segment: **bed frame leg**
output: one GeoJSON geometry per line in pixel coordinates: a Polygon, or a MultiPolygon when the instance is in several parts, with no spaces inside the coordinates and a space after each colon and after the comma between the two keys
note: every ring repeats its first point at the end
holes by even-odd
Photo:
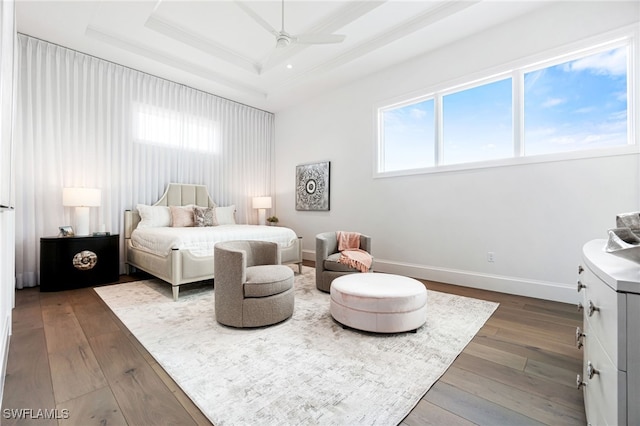
{"type": "Polygon", "coordinates": [[[302,262],[299,262],[298,264],[299,274],[302,274],[302,262]]]}
{"type": "Polygon", "coordinates": [[[176,286],[172,286],[173,301],[177,301],[178,300],[179,290],[179,286],[175,285],[176,286]]]}

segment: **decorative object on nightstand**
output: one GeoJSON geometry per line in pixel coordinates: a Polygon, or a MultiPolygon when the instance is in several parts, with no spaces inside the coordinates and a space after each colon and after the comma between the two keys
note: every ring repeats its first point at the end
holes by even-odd
{"type": "Polygon", "coordinates": [[[75,218],[76,224],[75,235],[80,236],[90,235],[89,227],[90,211],[90,207],[98,207],[101,203],[101,193],[100,189],[90,188],[63,188],[63,206],[75,207],[75,218]]]}
{"type": "Polygon", "coordinates": [[[275,226],[279,221],[279,219],[275,216],[271,216],[266,219],[266,220],[270,225],[275,226]]]}
{"type": "Polygon", "coordinates": [[[59,229],[60,231],[59,236],[62,237],[68,237],[75,236],[73,229],[71,226],[60,226],[59,229]]]}
{"type": "Polygon", "coordinates": [[[265,225],[266,209],[270,209],[272,206],[272,202],[271,197],[265,196],[263,197],[253,197],[252,202],[252,206],[254,209],[258,209],[259,218],[258,219],[258,225],[265,225]]]}
{"type": "Polygon", "coordinates": [[[40,291],[45,292],[66,290],[119,281],[119,234],[105,236],[92,236],[44,237],[40,239],[40,291]]]}

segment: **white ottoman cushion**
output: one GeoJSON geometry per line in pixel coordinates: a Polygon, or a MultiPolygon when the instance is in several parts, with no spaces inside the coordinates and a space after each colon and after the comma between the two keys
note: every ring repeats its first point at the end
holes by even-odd
{"type": "Polygon", "coordinates": [[[418,281],[411,278],[391,274],[371,273],[345,275],[336,279],[332,283],[330,292],[331,300],[330,308],[333,318],[345,325],[362,330],[387,333],[415,330],[425,323],[427,311],[427,294],[426,287],[418,281]]]}

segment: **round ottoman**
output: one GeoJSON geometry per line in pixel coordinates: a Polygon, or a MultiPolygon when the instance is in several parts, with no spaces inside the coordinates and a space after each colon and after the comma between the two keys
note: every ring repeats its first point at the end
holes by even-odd
{"type": "Polygon", "coordinates": [[[341,324],[360,330],[382,333],[393,333],[418,330],[426,321],[427,309],[427,291],[425,285],[415,279],[391,274],[377,273],[355,273],[339,277],[332,282],[330,290],[330,311],[333,318],[341,324]]]}

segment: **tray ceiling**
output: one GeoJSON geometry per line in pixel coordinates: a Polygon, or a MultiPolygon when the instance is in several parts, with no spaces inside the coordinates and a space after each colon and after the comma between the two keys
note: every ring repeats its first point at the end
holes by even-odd
{"type": "Polygon", "coordinates": [[[464,1],[336,1],[285,0],[284,5],[285,30],[291,34],[341,34],[346,36],[342,43],[310,45],[295,44],[276,49],[276,37],[264,27],[270,26],[279,32],[282,26],[281,1],[258,1],[208,0],[194,1],[180,0],[46,1],[16,0],[17,30],[23,33],[221,96],[274,112],[303,100],[472,34],[537,8],[546,2],[464,1]],[[251,14],[264,20],[262,26],[251,14]]]}

